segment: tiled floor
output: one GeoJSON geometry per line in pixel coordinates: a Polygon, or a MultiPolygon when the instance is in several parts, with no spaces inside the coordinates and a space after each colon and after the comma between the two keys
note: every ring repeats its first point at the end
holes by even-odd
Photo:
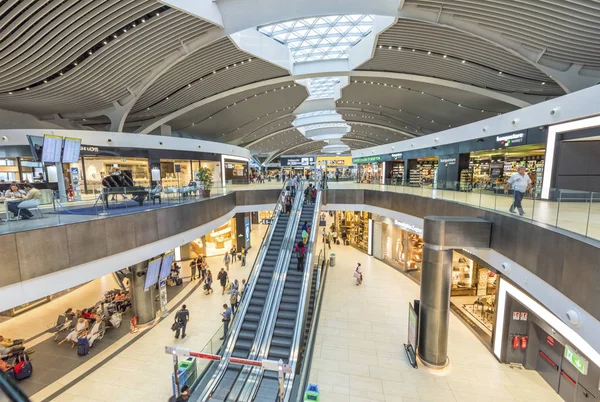
{"type": "Polygon", "coordinates": [[[331,250],[337,254],[337,265],[329,269],[321,311],[309,381],[319,384],[322,400],[327,402],[364,401],[409,402],[506,402],[510,401],[545,402],[562,400],[536,372],[511,369],[498,362],[493,356],[455,316],[450,316],[449,354],[450,366],[442,371],[433,371],[420,366],[417,370],[409,366],[403,347],[407,337],[408,303],[419,298],[419,286],[389,266],[349,246],[340,245],[331,250]],[[361,262],[364,279],[362,286],[357,286],[352,275],[357,263],[361,262]]]}
{"type": "MultiPolygon", "coordinates": [[[[187,327],[188,336],[184,339],[175,340],[170,328],[173,318],[173,313],[141,336],[129,334],[96,357],[32,397],[33,402],[42,401],[90,370],[101,361],[131,341],[136,340],[116,356],[52,400],[59,401],[124,401],[165,402],[171,394],[172,359],[164,353],[164,346],[176,344],[199,352],[221,327],[222,303],[229,303],[228,295],[222,296],[215,285],[215,293],[206,296],[200,287],[190,293],[185,303],[190,311],[191,319],[187,327]]],[[[246,278],[254,261],[267,226],[253,226],[251,242],[253,246],[249,251],[247,264],[244,268],[239,261],[230,268],[230,278],[238,279],[246,278]]],[[[221,267],[222,256],[208,259],[210,269],[214,276],[221,267]]],[[[185,291],[169,302],[169,308],[178,304],[189,293],[185,291]]],[[[186,263],[183,275],[189,275],[186,263]]]]}

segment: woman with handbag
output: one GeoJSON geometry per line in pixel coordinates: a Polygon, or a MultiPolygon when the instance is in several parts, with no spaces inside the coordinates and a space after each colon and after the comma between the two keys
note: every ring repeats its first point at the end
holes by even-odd
{"type": "Polygon", "coordinates": [[[361,265],[359,262],[354,272],[353,276],[356,280],[356,285],[358,286],[362,284],[362,282],[363,278],[362,273],[360,270],[361,265]]]}

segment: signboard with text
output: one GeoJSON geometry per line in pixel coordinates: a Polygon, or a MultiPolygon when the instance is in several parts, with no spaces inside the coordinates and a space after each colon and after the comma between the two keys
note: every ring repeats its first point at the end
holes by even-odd
{"type": "Polygon", "coordinates": [[[280,160],[281,166],[310,166],[314,165],[315,159],[314,157],[295,157],[291,158],[287,157],[281,157],[280,160]]]}
{"type": "Polygon", "coordinates": [[[520,145],[525,145],[527,138],[527,131],[514,133],[498,135],[495,138],[496,146],[501,147],[508,147],[520,145]]]}

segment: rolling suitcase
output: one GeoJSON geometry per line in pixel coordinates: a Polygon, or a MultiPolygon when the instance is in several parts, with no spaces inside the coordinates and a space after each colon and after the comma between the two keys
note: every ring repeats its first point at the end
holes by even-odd
{"type": "Polygon", "coordinates": [[[14,378],[19,381],[27,378],[31,377],[33,368],[31,362],[26,354],[21,354],[17,359],[17,363],[15,364],[14,371],[14,378]]]}
{"type": "Polygon", "coordinates": [[[89,347],[89,342],[87,338],[88,337],[84,338],[79,338],[78,341],[78,348],[77,352],[78,356],[85,356],[90,353],[89,352],[90,348],[89,347]]]}

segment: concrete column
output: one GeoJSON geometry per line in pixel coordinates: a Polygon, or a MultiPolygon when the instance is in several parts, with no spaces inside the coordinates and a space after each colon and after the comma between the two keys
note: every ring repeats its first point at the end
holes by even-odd
{"type": "Polygon", "coordinates": [[[426,366],[434,368],[444,368],[448,363],[448,338],[453,249],[469,247],[489,248],[492,223],[479,218],[461,217],[425,217],[424,224],[424,242],[422,274],[420,294],[418,357],[426,366]]]}
{"type": "Polygon", "coordinates": [[[146,260],[130,267],[132,273],[131,288],[133,314],[138,316],[138,324],[144,324],[152,321],[155,317],[156,311],[155,294],[157,294],[154,286],[144,292],[145,275],[140,276],[137,274],[146,273],[148,265],[146,260]]]}

